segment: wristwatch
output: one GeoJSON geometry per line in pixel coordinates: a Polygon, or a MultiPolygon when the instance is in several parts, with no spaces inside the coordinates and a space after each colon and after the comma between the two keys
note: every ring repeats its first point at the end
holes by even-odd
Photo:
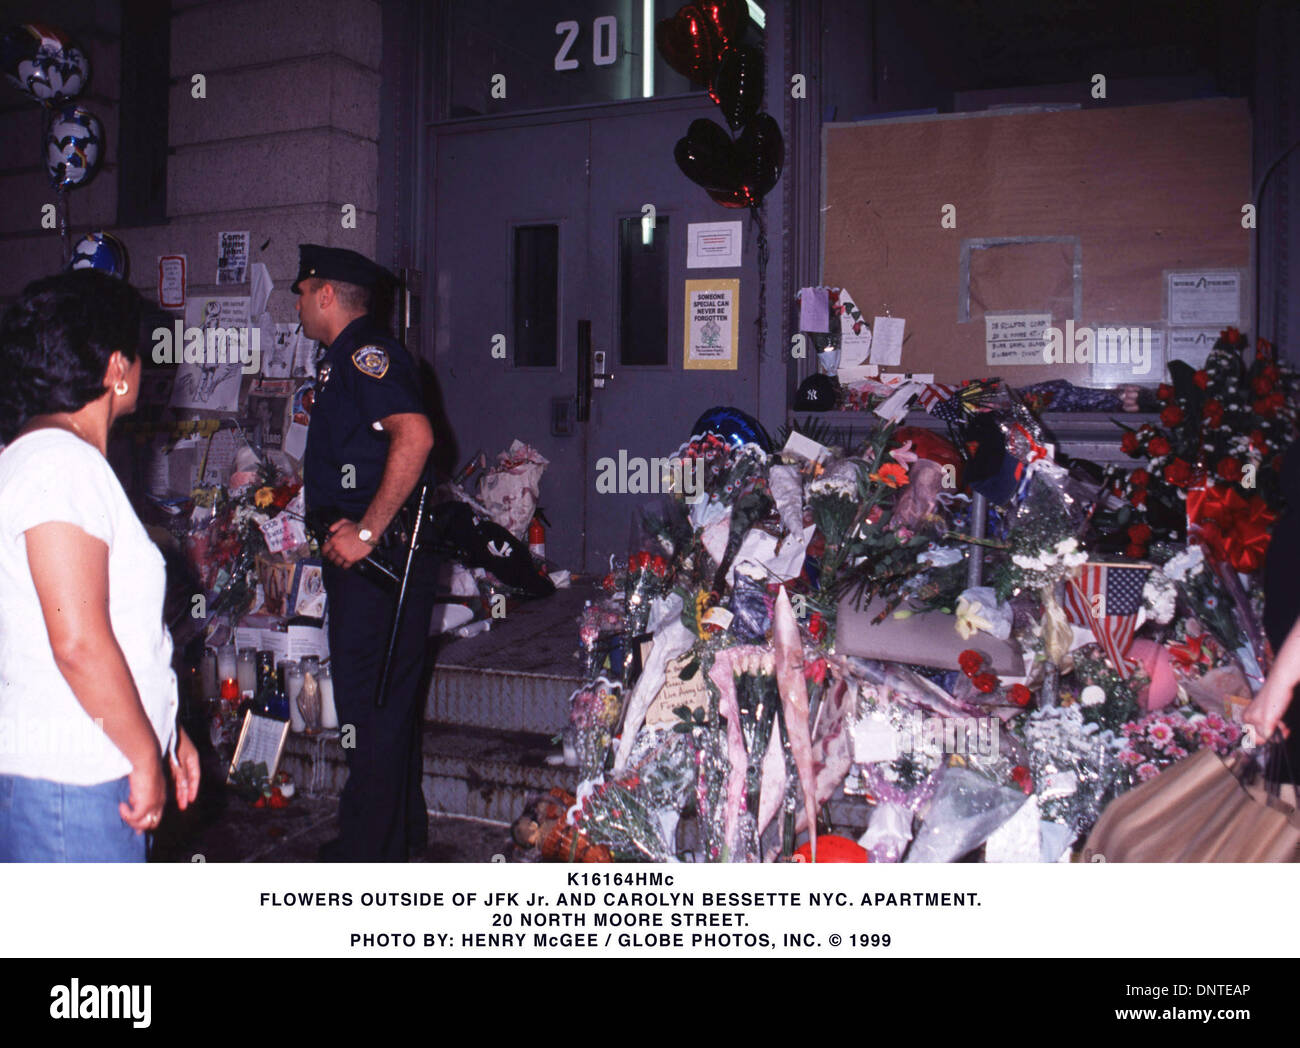
{"type": "Polygon", "coordinates": [[[358,532],[358,537],[364,542],[373,546],[376,545],[373,534],[368,528],[361,528],[358,532]]]}

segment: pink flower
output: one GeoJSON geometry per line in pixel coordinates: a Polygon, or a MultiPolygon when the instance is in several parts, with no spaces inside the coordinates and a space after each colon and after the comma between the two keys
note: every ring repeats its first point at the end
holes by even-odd
{"type": "Polygon", "coordinates": [[[1130,765],[1137,765],[1142,763],[1145,759],[1142,754],[1132,750],[1126,750],[1120,754],[1119,759],[1123,762],[1130,765]]]}
{"type": "Polygon", "coordinates": [[[1158,722],[1147,728],[1147,736],[1157,746],[1165,748],[1174,743],[1174,733],[1172,727],[1164,722],[1158,722]]]}
{"type": "Polygon", "coordinates": [[[1188,756],[1188,751],[1178,746],[1167,748],[1166,752],[1172,759],[1176,761],[1188,756]]]}
{"type": "Polygon", "coordinates": [[[1140,781],[1144,782],[1148,781],[1158,775],[1160,770],[1156,765],[1148,762],[1141,765],[1137,770],[1137,774],[1140,781]]]}

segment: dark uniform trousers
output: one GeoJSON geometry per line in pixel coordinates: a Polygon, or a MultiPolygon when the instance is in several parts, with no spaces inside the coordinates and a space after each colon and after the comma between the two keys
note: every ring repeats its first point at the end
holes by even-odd
{"type": "Polygon", "coordinates": [[[391,622],[394,595],[353,569],[345,570],[327,562],[324,566],[324,580],[329,602],[329,636],[335,696],[349,773],[340,801],[340,837],[322,849],[322,860],[350,862],[405,862],[409,852],[423,852],[427,844],[427,810],[422,788],[422,729],[425,693],[423,685],[428,628],[434,604],[436,567],[432,557],[421,554],[413,565],[386,704],[378,709],[375,704],[391,622]],[[355,728],[350,741],[347,726],[355,728]]]}

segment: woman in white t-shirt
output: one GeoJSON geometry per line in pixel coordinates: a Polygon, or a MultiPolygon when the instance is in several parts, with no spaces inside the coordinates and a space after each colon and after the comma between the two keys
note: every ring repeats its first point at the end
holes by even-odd
{"type": "Polygon", "coordinates": [[[200,765],[194,746],[176,723],[177,687],[171,663],[172,642],[163,620],[165,577],[163,558],[144,530],[105,456],[110,427],[135,407],[140,385],[140,297],[129,284],[96,270],[79,270],[35,281],[0,320],[0,439],[8,444],[0,455],[0,861],[144,861],[146,832],[156,829],[167,797],[161,754],[169,751],[179,807],[185,809],[197,795],[200,765]]]}

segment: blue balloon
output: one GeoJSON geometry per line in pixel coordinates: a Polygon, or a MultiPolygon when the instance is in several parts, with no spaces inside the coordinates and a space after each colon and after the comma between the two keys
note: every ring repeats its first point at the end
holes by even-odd
{"type": "Polygon", "coordinates": [[[772,453],[771,441],[766,431],[758,420],[738,409],[728,406],[717,406],[704,413],[697,421],[690,432],[693,437],[712,433],[719,436],[736,446],[746,443],[757,444],[765,453],[772,453]]]}
{"type": "Polygon", "coordinates": [[[70,260],[66,268],[70,270],[91,268],[101,270],[122,279],[126,278],[128,270],[128,258],[126,250],[121,240],[112,234],[101,231],[87,234],[78,240],[74,246],[70,260]]]}

